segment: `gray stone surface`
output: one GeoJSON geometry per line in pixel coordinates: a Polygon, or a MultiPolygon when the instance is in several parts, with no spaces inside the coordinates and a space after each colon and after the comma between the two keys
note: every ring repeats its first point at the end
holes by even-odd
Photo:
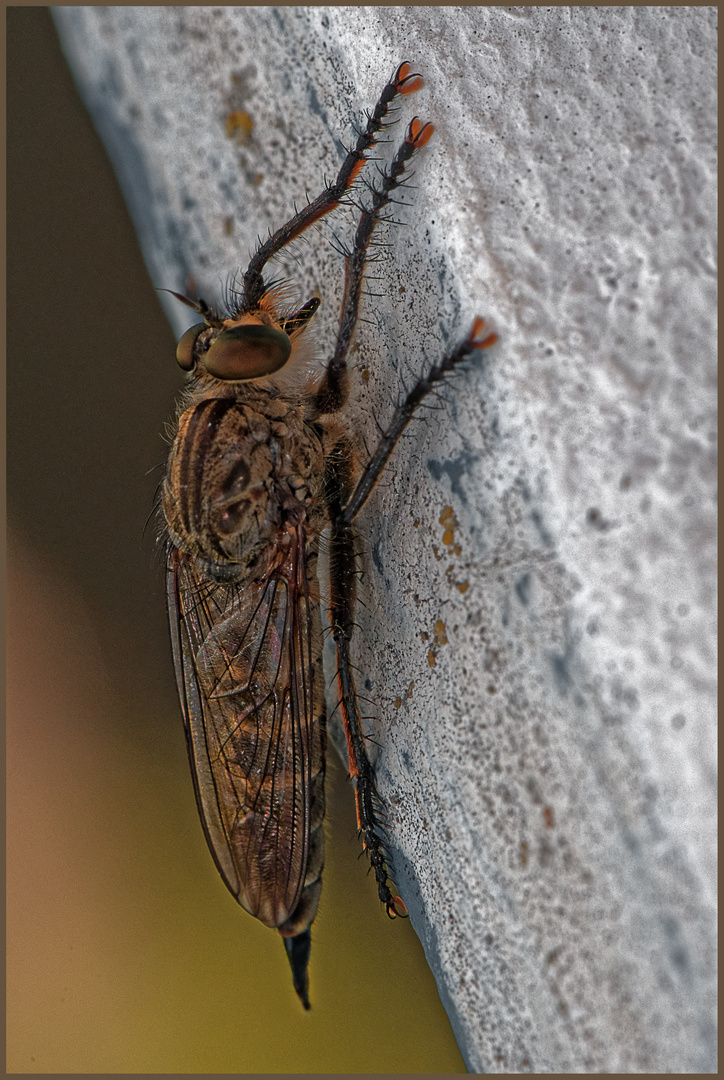
{"type": "MultiPolygon", "coordinates": [[[[397,881],[423,944],[470,1071],[693,1072],[715,1070],[715,194],[715,8],[56,8],[65,50],[124,187],[153,278],[159,286],[216,297],[262,236],[336,171],[352,128],[403,58],[425,74],[426,88],[403,104],[403,121],[416,112],[437,127],[387,240],[356,341],[355,422],[370,445],[401,389],[480,313],[495,321],[501,344],[447,387],[438,408],[413,426],[359,521],[365,550],[356,656],[378,746],[379,788],[388,806],[397,881]]],[[[333,341],[342,279],[341,261],[328,242],[333,232],[349,241],[355,216],[341,212],[278,262],[305,299],[320,289],[320,357],[333,341]]],[[[168,314],[179,332],[194,319],[169,299],[168,314]]]]}

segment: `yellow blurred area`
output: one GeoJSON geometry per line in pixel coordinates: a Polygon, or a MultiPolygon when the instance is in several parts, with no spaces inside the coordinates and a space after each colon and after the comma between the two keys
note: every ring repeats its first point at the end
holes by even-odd
{"type": "Polygon", "coordinates": [[[168,452],[159,436],[181,382],[172,337],[159,304],[150,282],[114,177],[65,66],[47,8],[8,8],[8,309],[18,314],[8,325],[8,504],[11,517],[8,598],[8,800],[7,1071],[21,1073],[451,1072],[465,1070],[421,948],[410,922],[386,919],[356,837],[352,790],[334,750],[329,750],[326,870],[310,965],[312,1011],[305,1014],[295,994],[282,940],[240,909],[219,879],[198,820],[171,664],[161,567],[153,523],[144,531],[159,473],[150,471],[168,452]]]}
{"type": "MultiPolygon", "coordinates": [[[[140,752],[109,685],[91,614],[62,582],[15,545],[10,552],[8,599],[8,1071],[13,1072],[465,1072],[418,940],[407,921],[390,922],[381,911],[356,840],[351,790],[332,754],[327,859],[321,909],[313,930],[311,1013],[304,1013],[295,996],[281,940],[239,909],[224,887],[206,850],[177,731],[166,750],[164,731],[140,752]]],[[[149,710],[148,725],[158,723],[149,710]]]]}

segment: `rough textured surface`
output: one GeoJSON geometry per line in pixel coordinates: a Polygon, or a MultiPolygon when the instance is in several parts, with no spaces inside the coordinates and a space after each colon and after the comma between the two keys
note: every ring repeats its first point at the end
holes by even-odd
{"type": "MultiPolygon", "coordinates": [[[[160,285],[213,298],[263,234],[337,170],[343,141],[402,58],[424,73],[427,87],[404,107],[438,127],[389,240],[355,345],[357,416],[369,442],[402,386],[480,314],[494,318],[502,344],[449,387],[440,408],[412,428],[359,522],[366,548],[356,656],[374,712],[380,790],[387,803],[398,884],[424,945],[468,1066],[473,1071],[709,1071],[715,1069],[714,909],[715,731],[715,10],[711,8],[430,8],[63,8],[55,12],[65,49],[124,186],[153,277],[160,285]]],[[[328,236],[350,237],[354,217],[344,212],[279,263],[306,298],[321,289],[320,353],[332,342],[343,273],[328,236]]],[[[168,314],[179,331],[193,319],[170,301],[168,314]]]]}

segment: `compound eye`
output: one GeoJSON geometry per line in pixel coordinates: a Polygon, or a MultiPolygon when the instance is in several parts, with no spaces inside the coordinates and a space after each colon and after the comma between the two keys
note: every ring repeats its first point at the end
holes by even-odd
{"type": "Polygon", "coordinates": [[[189,372],[194,367],[194,349],[197,339],[202,331],[209,327],[206,323],[199,323],[189,328],[182,336],[178,343],[176,351],[176,358],[177,362],[182,369],[189,372]]]}
{"type": "Polygon", "coordinates": [[[261,324],[248,324],[224,330],[211,344],[203,359],[206,370],[214,377],[225,380],[248,380],[270,375],[279,370],[287,361],[291,353],[291,341],[286,333],[261,324]]]}

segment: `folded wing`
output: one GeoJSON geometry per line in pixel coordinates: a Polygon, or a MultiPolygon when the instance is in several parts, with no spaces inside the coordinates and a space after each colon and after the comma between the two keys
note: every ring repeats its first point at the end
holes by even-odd
{"type": "Polygon", "coordinates": [[[261,583],[220,582],[206,575],[193,558],[172,547],[168,556],[167,589],[175,667],[198,806],[209,846],[225,883],[242,907],[270,927],[281,927],[295,910],[309,874],[310,836],[314,827],[313,790],[321,767],[323,731],[315,731],[315,663],[311,606],[304,576],[303,553],[297,550],[284,566],[261,583]]]}

